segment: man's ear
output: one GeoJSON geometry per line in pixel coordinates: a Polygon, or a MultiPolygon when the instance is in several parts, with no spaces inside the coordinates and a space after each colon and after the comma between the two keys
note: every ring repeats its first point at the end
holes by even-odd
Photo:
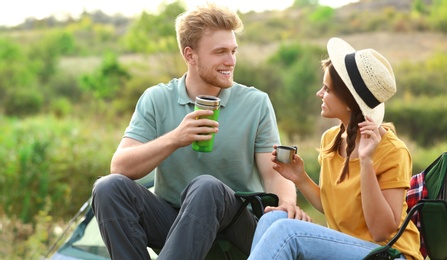
{"type": "Polygon", "coordinates": [[[188,46],[189,47],[185,47],[183,51],[183,55],[185,60],[188,64],[194,65],[195,64],[194,55],[195,55],[192,49],[188,46]]]}

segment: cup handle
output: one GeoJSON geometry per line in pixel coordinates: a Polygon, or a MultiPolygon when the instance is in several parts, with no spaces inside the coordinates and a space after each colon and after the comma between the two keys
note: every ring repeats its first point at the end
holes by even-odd
{"type": "Polygon", "coordinates": [[[294,149],[296,155],[297,153],[297,146],[292,146],[294,149]]]}

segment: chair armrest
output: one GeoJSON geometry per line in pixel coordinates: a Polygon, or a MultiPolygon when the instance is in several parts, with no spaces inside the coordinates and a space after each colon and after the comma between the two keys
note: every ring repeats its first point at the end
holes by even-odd
{"type": "Polygon", "coordinates": [[[249,201],[247,202],[251,204],[253,212],[257,218],[260,218],[264,213],[264,211],[265,207],[270,206],[274,206],[274,207],[278,206],[279,200],[278,196],[276,194],[263,192],[243,192],[239,191],[235,193],[236,197],[242,198],[245,201],[249,201]]]}
{"type": "Polygon", "coordinates": [[[222,234],[227,230],[238,220],[240,216],[248,205],[251,204],[254,215],[259,219],[264,213],[265,206],[278,206],[279,199],[277,195],[272,193],[260,192],[245,192],[239,191],[235,192],[235,196],[243,201],[243,203],[239,209],[234,217],[226,228],[221,231],[222,234]]]}

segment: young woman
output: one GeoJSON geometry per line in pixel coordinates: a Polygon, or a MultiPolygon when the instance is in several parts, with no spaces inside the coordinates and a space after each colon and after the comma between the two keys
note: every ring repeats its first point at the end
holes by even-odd
{"type": "MultiPolygon", "coordinates": [[[[321,166],[320,177],[318,185],[311,180],[305,170],[303,161],[299,155],[295,155],[293,162],[286,164],[276,161],[276,146],[272,153],[274,164],[273,168],[284,177],[291,180],[313,206],[326,215],[327,227],[308,222],[288,219],[286,213],[277,210],[267,213],[261,218],[255,233],[250,259],[361,259],[374,249],[386,243],[397,231],[406,216],[407,205],[405,199],[406,192],[412,172],[412,162],[410,154],[406,146],[395,134],[391,124],[382,124],[384,113],[384,104],[396,91],[395,77],[389,62],[379,53],[371,49],[357,51],[346,42],[338,38],[331,38],[327,46],[329,59],[321,62],[324,72],[323,86],[316,94],[322,100],[321,115],[326,118],[339,118],[340,125],[329,129],[323,135],[318,159],[321,166]]],[[[394,247],[400,251],[403,259],[422,259],[419,249],[419,234],[416,226],[411,222],[394,247]]]]}

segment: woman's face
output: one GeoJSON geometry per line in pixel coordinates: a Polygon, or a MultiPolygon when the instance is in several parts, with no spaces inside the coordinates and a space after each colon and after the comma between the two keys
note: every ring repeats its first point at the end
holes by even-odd
{"type": "Polygon", "coordinates": [[[323,85],[321,89],[316,93],[317,97],[322,98],[321,112],[321,116],[327,118],[336,118],[340,119],[344,123],[348,123],[350,119],[351,111],[345,102],[342,100],[335,94],[332,82],[328,68],[326,68],[323,78],[323,85]]]}

